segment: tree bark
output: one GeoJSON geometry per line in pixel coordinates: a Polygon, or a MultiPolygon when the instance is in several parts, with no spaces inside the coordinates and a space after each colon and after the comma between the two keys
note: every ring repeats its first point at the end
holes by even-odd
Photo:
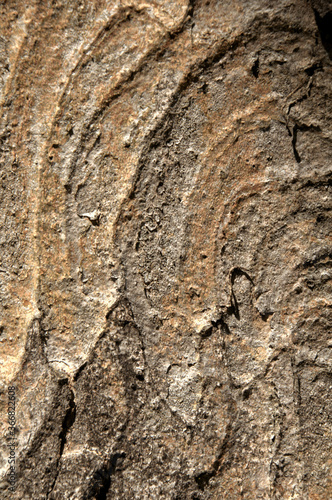
{"type": "Polygon", "coordinates": [[[331,239],[331,105],[332,3],[324,0],[234,0],[89,0],[1,0],[0,5],[0,97],[1,233],[0,237],[1,445],[1,499],[97,499],[332,499],[332,440],[331,239]],[[9,401],[15,401],[13,436],[8,427],[9,401]],[[15,443],[14,470],[10,462],[13,439],[15,443]]]}

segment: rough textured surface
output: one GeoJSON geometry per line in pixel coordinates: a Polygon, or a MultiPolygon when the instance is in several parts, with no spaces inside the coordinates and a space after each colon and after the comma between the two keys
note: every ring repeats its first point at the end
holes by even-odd
{"type": "Polygon", "coordinates": [[[331,117],[332,3],[324,0],[225,0],[120,0],[4,0],[0,2],[0,76],[1,234],[0,238],[1,444],[1,498],[29,499],[309,499],[332,499],[332,341],[329,328],[331,321],[331,117]],[[11,494],[7,483],[7,386],[17,386],[17,489],[11,494]]]}

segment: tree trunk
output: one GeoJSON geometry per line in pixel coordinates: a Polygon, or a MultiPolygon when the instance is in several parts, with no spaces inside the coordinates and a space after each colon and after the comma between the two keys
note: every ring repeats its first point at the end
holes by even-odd
{"type": "Polygon", "coordinates": [[[0,5],[0,70],[1,251],[0,255],[1,427],[1,499],[39,500],[136,499],[290,499],[332,499],[332,432],[331,248],[329,239],[331,200],[331,105],[332,5],[329,0],[241,0],[233,1],[209,0],[1,0],[0,5]]]}

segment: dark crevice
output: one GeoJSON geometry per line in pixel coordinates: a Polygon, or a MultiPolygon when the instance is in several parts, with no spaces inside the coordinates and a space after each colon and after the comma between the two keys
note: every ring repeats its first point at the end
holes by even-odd
{"type": "Polygon", "coordinates": [[[257,58],[254,63],[251,70],[254,77],[257,79],[259,75],[259,59],[257,58]]]}
{"type": "MultiPolygon", "coordinates": [[[[212,321],[212,325],[220,330],[221,329],[226,333],[224,334],[230,335],[230,330],[228,326],[223,317],[222,318],[218,320],[215,322],[212,321]]],[[[227,311],[228,313],[228,310],[227,311]]]]}
{"type": "Polygon", "coordinates": [[[88,361],[85,361],[77,370],[73,378],[74,382],[76,382],[80,376],[81,374],[88,365],[88,361]]]}
{"type": "Polygon", "coordinates": [[[76,417],[76,406],[75,401],[74,394],[72,390],[70,390],[70,397],[69,406],[62,424],[62,428],[59,436],[60,440],[60,455],[59,460],[61,459],[65,445],[67,441],[67,435],[70,429],[73,425],[75,421],[76,417]]]}
{"type": "Polygon", "coordinates": [[[271,312],[267,312],[269,313],[260,313],[260,315],[263,321],[265,322],[269,321],[267,320],[274,314],[271,312]]]}
{"type": "MultiPolygon", "coordinates": [[[[286,127],[287,131],[290,137],[292,137],[292,145],[294,156],[297,162],[300,163],[302,160],[298,152],[297,147],[297,137],[298,131],[306,132],[311,131],[317,132],[321,132],[321,128],[319,126],[315,125],[308,125],[299,123],[299,124],[296,123],[291,130],[287,120],[285,121],[287,122],[280,122],[284,124],[286,127]]],[[[289,110],[294,104],[296,103],[292,103],[289,107],[289,110]]],[[[301,98],[298,102],[305,99],[301,98]]],[[[306,95],[305,98],[307,98],[306,95]]]]}
{"type": "Polygon", "coordinates": [[[224,317],[222,313],[221,316],[215,321],[212,320],[211,323],[214,328],[219,329],[217,330],[223,329],[227,332],[225,333],[230,333],[227,325],[224,320],[224,317]]]}
{"type": "Polygon", "coordinates": [[[215,471],[211,471],[209,472],[204,472],[195,477],[195,480],[197,484],[199,489],[203,491],[208,484],[211,478],[215,475],[215,471]]]}
{"type": "Polygon", "coordinates": [[[230,275],[231,279],[231,284],[233,287],[236,277],[240,276],[244,276],[253,284],[254,284],[253,280],[247,271],[239,267],[234,267],[231,271],[230,275]]]}
{"type": "Polygon", "coordinates": [[[294,101],[289,104],[287,112],[287,115],[289,115],[291,110],[294,106],[299,104],[306,100],[310,95],[312,86],[312,82],[310,79],[309,82],[307,86],[307,89],[306,94],[303,95],[294,101]]]}
{"type": "Polygon", "coordinates": [[[296,124],[293,128],[292,139],[292,144],[294,156],[297,163],[301,163],[301,159],[296,147],[297,138],[297,134],[298,128],[296,124]]]}
{"type": "Polygon", "coordinates": [[[315,18],[316,22],[320,35],[322,43],[330,59],[332,60],[332,11],[327,12],[322,18],[318,11],[314,9],[315,18]]]}
{"type": "MultiPolygon", "coordinates": [[[[230,331],[224,319],[224,315],[222,313],[219,318],[215,320],[211,320],[211,326],[208,327],[200,332],[201,339],[206,339],[211,336],[214,332],[223,330],[226,334],[230,334],[230,331]]],[[[228,307],[227,312],[228,313],[229,312],[229,308],[228,307]]]]}
{"type": "Polygon", "coordinates": [[[233,290],[232,288],[231,295],[231,307],[228,308],[229,313],[234,315],[237,320],[240,320],[240,314],[237,300],[233,290]]]}
{"type": "Polygon", "coordinates": [[[187,15],[191,17],[189,18],[193,18],[194,14],[195,4],[196,4],[196,0],[189,0],[188,9],[187,13],[189,14],[187,15]]]}
{"type": "MultiPolygon", "coordinates": [[[[59,455],[57,461],[56,474],[50,489],[46,497],[49,498],[53,491],[60,472],[60,464],[63,453],[67,440],[67,436],[70,429],[73,425],[75,421],[76,417],[76,407],[74,393],[70,388],[70,396],[69,405],[62,423],[62,427],[60,433],[59,432],[60,446],[59,455]]],[[[63,383],[68,384],[68,381],[60,381],[63,383]]]]}
{"type": "Polygon", "coordinates": [[[235,267],[231,270],[230,274],[231,288],[231,294],[230,299],[231,305],[227,308],[227,312],[229,315],[233,314],[237,320],[240,320],[240,314],[238,304],[233,288],[236,277],[242,276],[246,277],[251,284],[255,284],[254,283],[251,277],[247,271],[239,267],[235,267]]]}
{"type": "Polygon", "coordinates": [[[320,62],[316,62],[310,66],[309,67],[305,69],[305,73],[310,77],[313,76],[316,71],[321,70],[322,70],[322,63],[320,62]]]}
{"type": "Polygon", "coordinates": [[[207,329],[202,331],[203,332],[200,332],[201,337],[204,339],[205,339],[211,336],[214,331],[214,327],[212,326],[208,328],[207,329]]]}
{"type": "Polygon", "coordinates": [[[292,137],[292,133],[288,125],[287,120],[285,124],[285,122],[280,122],[284,125],[285,125],[289,136],[292,137]]]}
{"type": "Polygon", "coordinates": [[[245,389],[244,389],[242,393],[242,396],[243,400],[247,400],[251,396],[253,389],[254,388],[250,387],[245,389]]]}
{"type": "Polygon", "coordinates": [[[111,456],[106,464],[101,468],[95,472],[92,481],[92,483],[85,494],[82,500],[87,500],[92,498],[95,500],[106,500],[109,491],[111,486],[111,478],[114,474],[118,466],[118,462],[123,460],[127,455],[123,452],[121,453],[116,453],[111,456]]]}

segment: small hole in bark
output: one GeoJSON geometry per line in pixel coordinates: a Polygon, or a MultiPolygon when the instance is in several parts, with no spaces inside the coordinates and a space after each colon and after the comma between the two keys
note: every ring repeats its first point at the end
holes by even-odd
{"type": "Polygon", "coordinates": [[[309,289],[312,290],[315,288],[315,283],[313,281],[309,280],[307,280],[306,284],[309,289]]]}
{"type": "Polygon", "coordinates": [[[100,224],[100,217],[96,218],[98,219],[91,220],[92,225],[95,226],[99,226],[100,224]]]}
{"type": "Polygon", "coordinates": [[[208,484],[212,476],[213,478],[214,474],[213,472],[204,472],[195,477],[195,480],[197,484],[199,489],[203,491],[208,484]]]}
{"type": "Polygon", "coordinates": [[[199,92],[204,92],[202,93],[206,94],[208,90],[208,86],[207,83],[204,83],[200,89],[199,88],[199,92]]]}
{"type": "Polygon", "coordinates": [[[247,400],[250,396],[252,393],[252,388],[248,388],[244,390],[242,394],[243,400],[247,400]]]}
{"type": "Polygon", "coordinates": [[[257,58],[252,67],[252,72],[253,76],[257,79],[259,75],[259,59],[257,58]]]}
{"type": "Polygon", "coordinates": [[[317,68],[318,70],[319,65],[315,63],[316,64],[314,64],[306,69],[305,68],[305,73],[309,76],[313,76],[313,75],[317,68]]]}
{"type": "Polygon", "coordinates": [[[268,318],[274,314],[271,312],[268,313],[263,314],[261,312],[260,314],[263,321],[267,322],[268,318]]]}

